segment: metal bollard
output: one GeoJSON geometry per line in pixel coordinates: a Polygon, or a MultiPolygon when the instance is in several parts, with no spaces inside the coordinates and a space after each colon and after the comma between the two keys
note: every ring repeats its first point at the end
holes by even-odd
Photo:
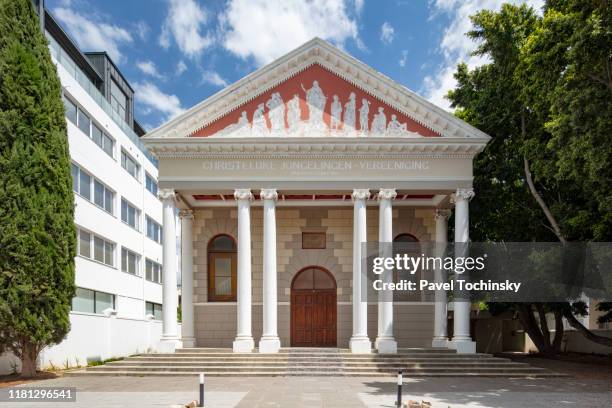
{"type": "Polygon", "coordinates": [[[200,373],[199,376],[199,403],[198,407],[204,407],[204,373],[200,373]]]}
{"type": "Polygon", "coordinates": [[[402,385],[403,381],[402,370],[398,370],[397,383],[397,396],[396,407],[401,408],[402,404],[402,385]]]}

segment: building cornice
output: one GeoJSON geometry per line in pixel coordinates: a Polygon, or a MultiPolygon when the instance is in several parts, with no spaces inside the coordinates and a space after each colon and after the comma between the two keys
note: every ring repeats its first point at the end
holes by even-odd
{"type": "Polygon", "coordinates": [[[148,139],[146,143],[151,152],[159,158],[240,158],[244,159],[257,158],[375,158],[409,157],[428,158],[471,158],[484,149],[488,140],[483,138],[453,139],[431,137],[427,138],[375,138],[371,137],[355,139],[326,137],[322,138],[304,138],[298,139],[265,137],[267,138],[174,138],[148,139]]]}
{"type": "Polygon", "coordinates": [[[144,138],[149,140],[160,138],[183,138],[188,137],[198,130],[209,125],[276,86],[288,80],[314,64],[321,66],[384,103],[392,107],[413,120],[447,138],[476,138],[489,140],[489,136],[446,111],[434,105],[410,90],[373,69],[360,61],[320,39],[315,38],[302,46],[247,76],[193,107],[177,117],[147,134],[144,138]]]}

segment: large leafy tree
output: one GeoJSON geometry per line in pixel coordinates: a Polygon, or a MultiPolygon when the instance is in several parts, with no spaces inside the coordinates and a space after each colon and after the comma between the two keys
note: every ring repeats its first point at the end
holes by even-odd
{"type": "Polygon", "coordinates": [[[11,351],[22,360],[22,376],[33,376],[36,372],[36,359],[44,347],[61,341],[69,330],[70,301],[74,294],[74,263],[76,236],[73,220],[73,198],[67,135],[60,83],[47,46],[47,42],[39,27],[39,21],[30,0],[0,0],[0,351],[11,351]]]}
{"type": "MultiPolygon", "coordinates": [[[[602,22],[601,9],[595,1],[578,12],[571,12],[570,2],[548,2],[543,18],[526,6],[503,5],[499,12],[483,11],[472,17],[475,29],[467,34],[481,43],[474,53],[489,57],[490,63],[472,70],[461,64],[456,74],[459,86],[448,95],[458,115],[493,136],[493,140],[475,162],[475,186],[477,194],[473,207],[475,221],[472,236],[477,240],[533,241],[558,241],[607,239],[610,229],[606,227],[610,213],[610,156],[609,136],[610,122],[609,87],[602,82],[610,55],[610,42],[600,38],[610,35],[609,23],[602,22]],[[545,28],[564,14],[563,36],[558,32],[550,34],[545,28]],[[603,70],[595,72],[586,70],[595,59],[603,70]],[[596,45],[608,49],[596,51],[589,55],[589,47],[596,45]],[[580,66],[583,71],[578,82],[575,72],[580,66]],[[580,44],[588,39],[589,45],[580,44]]],[[[524,327],[540,351],[551,354],[559,350],[563,331],[562,316],[593,341],[608,342],[585,329],[573,315],[586,312],[581,304],[558,303],[490,304],[492,311],[515,310],[524,327]],[[553,313],[556,335],[551,342],[545,315],[553,313]]]]}

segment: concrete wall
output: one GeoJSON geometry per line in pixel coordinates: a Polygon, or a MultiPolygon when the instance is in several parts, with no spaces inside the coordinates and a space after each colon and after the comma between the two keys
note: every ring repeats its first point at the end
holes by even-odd
{"type": "MultiPolygon", "coordinates": [[[[99,361],[114,357],[122,357],[154,350],[161,337],[162,331],[162,321],[135,319],[71,312],[70,317],[71,329],[66,338],[59,344],[43,350],[39,357],[39,368],[48,369],[54,367],[61,368],[83,366],[90,361],[99,361]]],[[[13,363],[18,363],[18,359],[11,354],[0,355],[0,375],[11,373],[13,363]]]]}
{"type": "MultiPolygon", "coordinates": [[[[352,329],[352,240],[353,208],[348,207],[335,207],[277,208],[278,309],[278,329],[282,346],[290,345],[290,288],[293,277],[303,268],[314,265],[324,267],[332,273],[337,283],[337,343],[339,347],[347,347],[352,329]],[[326,249],[302,249],[302,232],[322,232],[326,234],[326,249]]],[[[230,347],[236,333],[236,303],[207,302],[207,245],[211,238],[222,233],[236,237],[237,227],[237,214],[233,207],[196,210],[194,224],[194,289],[195,323],[197,347],[230,347]]],[[[401,347],[424,347],[430,345],[433,332],[433,304],[400,302],[395,305],[395,334],[401,347]]],[[[260,207],[252,207],[251,214],[252,253],[252,330],[255,341],[259,340],[262,330],[262,296],[263,226],[262,211],[260,207]]],[[[434,209],[394,208],[394,234],[411,233],[421,241],[431,241],[435,230],[434,209]]],[[[367,209],[368,241],[378,241],[378,206],[372,206],[367,209]]],[[[377,320],[376,302],[369,305],[369,334],[373,340],[376,336],[377,320]]]]}

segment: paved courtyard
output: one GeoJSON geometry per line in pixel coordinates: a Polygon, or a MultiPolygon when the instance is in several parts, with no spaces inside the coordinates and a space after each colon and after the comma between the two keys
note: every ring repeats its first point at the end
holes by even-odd
{"type": "MultiPolygon", "coordinates": [[[[404,400],[413,399],[430,401],[434,407],[522,407],[610,407],[612,403],[612,382],[606,377],[600,379],[596,378],[562,378],[540,379],[449,378],[407,379],[404,388],[404,400]]],[[[213,408],[293,407],[298,408],[331,407],[394,407],[396,385],[393,378],[287,377],[265,378],[207,378],[206,407],[213,408]]],[[[67,377],[30,383],[22,386],[77,387],[77,403],[0,403],[4,407],[90,407],[170,407],[176,404],[186,403],[197,398],[198,379],[194,377],[155,378],[151,377],[67,377]]]]}

